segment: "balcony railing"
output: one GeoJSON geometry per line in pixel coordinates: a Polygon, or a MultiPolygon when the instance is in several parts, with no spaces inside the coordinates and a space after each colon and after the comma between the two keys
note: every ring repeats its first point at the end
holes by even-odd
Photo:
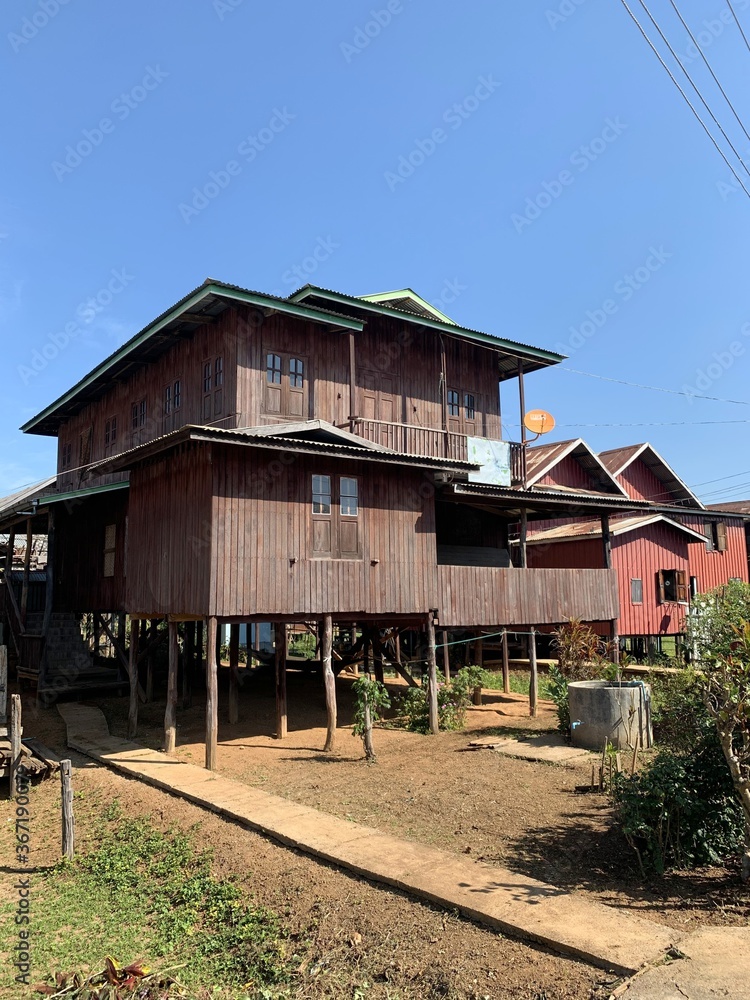
{"type": "MultiPolygon", "coordinates": [[[[414,425],[361,418],[356,418],[354,425],[355,433],[370,441],[408,455],[444,458],[460,461],[468,461],[467,435],[414,425]]],[[[523,459],[522,446],[517,443],[510,443],[511,482],[515,485],[523,482],[523,459]]]]}

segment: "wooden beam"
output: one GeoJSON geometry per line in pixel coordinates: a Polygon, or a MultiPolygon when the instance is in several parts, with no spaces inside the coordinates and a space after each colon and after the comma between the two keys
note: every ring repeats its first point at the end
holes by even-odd
{"type": "Polygon", "coordinates": [[[287,634],[286,623],[275,623],[275,671],[276,693],[276,739],[285,739],[288,731],[287,683],[287,634]]]}
{"type": "Polygon", "coordinates": [[[525,490],[527,484],[527,433],[525,423],[526,408],[525,397],[525,391],[523,365],[523,361],[519,358],[517,367],[519,386],[519,402],[521,429],[522,475],[522,485],[525,490]]]}
{"type": "Polygon", "coordinates": [[[431,612],[427,618],[426,626],[427,638],[428,686],[429,720],[430,731],[433,735],[439,733],[438,698],[436,652],[436,642],[434,620],[431,612]]]}
{"type": "Polygon", "coordinates": [[[533,626],[530,632],[528,650],[529,648],[530,674],[529,703],[531,717],[537,717],[538,685],[537,646],[536,641],[536,630],[533,626]]]}
{"type": "Polygon", "coordinates": [[[21,765],[22,711],[21,696],[14,694],[11,698],[10,724],[9,728],[10,746],[10,784],[9,793],[11,801],[15,800],[18,771],[21,765]]]}
{"type": "Polygon", "coordinates": [[[439,335],[440,353],[441,377],[441,419],[443,434],[443,452],[445,457],[449,455],[448,438],[448,389],[447,366],[447,356],[443,336],[439,335]]]}
{"type": "Polygon", "coordinates": [[[0,646],[0,726],[6,725],[7,711],[8,677],[8,647],[5,645],[0,646]]]}
{"type": "Polygon", "coordinates": [[[519,550],[519,564],[522,569],[527,568],[527,529],[528,525],[527,518],[527,511],[524,507],[520,513],[520,527],[519,550]]]}
{"type": "Polygon", "coordinates": [[[233,725],[238,722],[239,714],[239,660],[240,624],[230,624],[229,651],[230,674],[229,679],[228,722],[233,725]]]}
{"type": "Polygon", "coordinates": [[[137,734],[138,711],[138,690],[139,686],[138,675],[138,654],[139,624],[137,619],[132,619],[130,625],[130,642],[128,664],[128,673],[130,689],[130,697],[127,734],[129,739],[133,739],[137,734]]]}
{"type": "Polygon", "coordinates": [[[474,656],[475,664],[481,667],[483,666],[483,635],[480,630],[477,634],[476,640],[474,644],[474,656]]]}
{"type": "Polygon", "coordinates": [[[23,571],[21,599],[20,605],[21,623],[26,626],[28,601],[31,552],[33,541],[32,518],[28,517],[26,523],[26,546],[23,571]]]}
{"type": "MultiPolygon", "coordinates": [[[[130,674],[130,658],[107,624],[102,616],[101,621],[102,627],[113,646],[124,669],[130,674]]],[[[136,667],[137,692],[139,698],[142,703],[146,703],[147,699],[146,693],[137,678],[137,668],[146,652],[137,658],[136,667]]],[[[162,637],[154,641],[152,645],[157,645],[162,641],[162,637]]]]}
{"type": "Polygon", "coordinates": [[[164,748],[167,753],[174,753],[176,742],[176,713],[178,682],[179,648],[178,637],[178,627],[177,622],[169,620],[168,625],[169,648],[168,661],[168,676],[167,695],[164,726],[165,730],[164,748]]]}
{"type": "Polygon", "coordinates": [[[216,649],[217,645],[218,625],[216,617],[208,617],[207,626],[206,659],[206,702],[205,767],[210,770],[215,770],[217,766],[218,720],[218,686],[216,649]]]}
{"type": "Polygon", "coordinates": [[[607,513],[601,515],[601,523],[603,551],[604,565],[606,569],[612,569],[612,551],[611,540],[610,519],[607,513]]]}
{"type": "Polygon", "coordinates": [[[505,694],[510,693],[509,651],[508,634],[505,628],[502,631],[502,663],[503,685],[503,690],[505,694]]]}
{"type": "MultiPolygon", "coordinates": [[[[45,604],[42,633],[46,637],[52,617],[54,602],[54,579],[56,535],[55,512],[54,505],[49,509],[48,520],[46,581],[45,604]]],[[[94,615],[95,623],[98,616],[94,615]]],[[[94,653],[99,653],[97,648],[94,653]]]]}
{"type": "Polygon", "coordinates": [[[327,719],[327,733],[324,752],[333,752],[335,748],[337,721],[337,712],[335,679],[332,668],[332,638],[333,630],[331,614],[324,616],[321,623],[321,656],[326,697],[327,719]]]}

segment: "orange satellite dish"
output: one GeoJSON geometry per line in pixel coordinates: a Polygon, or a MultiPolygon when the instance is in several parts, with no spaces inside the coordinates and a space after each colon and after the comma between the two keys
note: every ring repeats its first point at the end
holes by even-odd
{"type": "Polygon", "coordinates": [[[553,416],[546,411],[537,409],[527,412],[524,418],[524,425],[527,430],[536,435],[541,435],[549,432],[553,430],[555,426],[555,420],[553,416]]]}

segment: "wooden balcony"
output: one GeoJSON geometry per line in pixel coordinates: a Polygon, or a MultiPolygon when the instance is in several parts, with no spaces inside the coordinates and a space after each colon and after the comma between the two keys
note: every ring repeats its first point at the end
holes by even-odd
{"type": "Polygon", "coordinates": [[[617,575],[615,570],[599,569],[527,569],[472,566],[441,565],[437,567],[439,593],[438,604],[441,626],[450,627],[559,624],[570,618],[579,618],[585,621],[611,621],[619,616],[617,575]]]}
{"type": "MultiPolygon", "coordinates": [[[[443,457],[460,461],[468,461],[467,436],[443,430],[401,423],[389,422],[360,418],[356,418],[354,432],[368,440],[405,454],[418,456],[443,457]]],[[[521,444],[511,443],[511,481],[513,485],[523,482],[523,458],[521,444]]]]}

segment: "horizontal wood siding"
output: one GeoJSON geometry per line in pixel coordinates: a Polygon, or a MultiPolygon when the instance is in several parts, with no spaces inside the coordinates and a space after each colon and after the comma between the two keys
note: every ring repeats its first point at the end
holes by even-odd
{"type": "Polygon", "coordinates": [[[619,631],[621,635],[645,635],[674,634],[684,631],[685,606],[676,604],[659,604],[656,580],[659,570],[681,570],[690,576],[687,537],[661,522],[612,539],[613,563],[618,575],[621,600],[619,631]],[[631,578],[642,579],[643,604],[632,604],[631,599],[631,578]]]}
{"type": "Polygon", "coordinates": [[[209,583],[211,575],[211,451],[209,446],[192,446],[170,456],[169,461],[162,461],[134,470],[131,480],[128,519],[128,548],[126,590],[127,609],[130,613],[153,617],[168,613],[201,616],[209,614],[209,583]]]}
{"type": "Polygon", "coordinates": [[[55,569],[54,602],[57,610],[77,612],[92,611],[122,611],[126,609],[125,599],[127,489],[68,503],[62,502],[55,505],[55,569]],[[105,528],[109,525],[115,525],[115,555],[114,576],[104,577],[105,528]]]}
{"type": "Polygon", "coordinates": [[[503,625],[525,626],[561,623],[572,616],[587,621],[616,619],[618,612],[617,576],[612,570],[511,569],[473,567],[438,566],[440,626],[455,627],[474,625],[490,626],[503,625]]]}
{"type": "Polygon", "coordinates": [[[281,453],[275,455],[244,449],[214,449],[213,482],[211,613],[223,617],[245,617],[262,615],[379,614],[425,614],[435,603],[437,592],[433,488],[429,479],[416,470],[383,468],[338,460],[281,453]],[[356,476],[360,484],[359,538],[361,559],[312,558],[311,475],[356,476]]]}

